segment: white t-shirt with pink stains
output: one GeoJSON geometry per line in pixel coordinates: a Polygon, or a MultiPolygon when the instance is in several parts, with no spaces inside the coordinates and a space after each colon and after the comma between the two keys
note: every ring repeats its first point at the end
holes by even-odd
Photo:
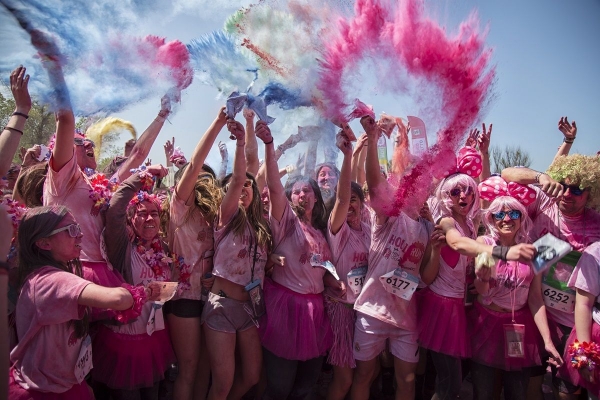
{"type": "Polygon", "coordinates": [[[351,271],[361,267],[368,267],[368,257],[371,238],[370,226],[366,223],[361,221],[360,230],[353,230],[345,220],[337,234],[333,234],[331,230],[331,217],[328,222],[327,238],[332,254],[332,262],[340,279],[345,283],[347,290],[344,298],[340,298],[327,288],[325,293],[329,296],[350,304],[354,303],[357,297],[352,290],[348,282],[348,274],[351,271]]]}
{"type": "MultiPolygon", "coordinates": [[[[252,282],[252,269],[254,264],[254,272],[253,281],[260,280],[262,285],[264,281],[264,269],[267,259],[267,255],[263,248],[259,245],[255,246],[256,242],[256,237],[253,233],[250,225],[246,220],[246,227],[243,235],[239,236],[230,231],[226,234],[227,224],[220,229],[216,229],[216,223],[215,226],[214,235],[215,247],[213,275],[226,279],[239,285],[245,286],[252,282]]],[[[234,215],[231,220],[236,216],[234,215]]]]}
{"type": "Polygon", "coordinates": [[[585,291],[596,297],[596,302],[600,302],[600,242],[596,242],[587,247],[582,254],[568,284],[572,287],[585,291]]]}
{"type": "Polygon", "coordinates": [[[315,254],[319,254],[322,261],[331,261],[332,257],[329,246],[322,232],[303,222],[296,215],[287,201],[280,222],[270,216],[270,223],[274,245],[273,253],[284,256],[287,264],[283,267],[275,266],[273,270],[272,279],[277,283],[298,293],[305,294],[315,294],[322,293],[324,289],[323,278],[325,274],[325,269],[311,266],[311,257],[315,254]]]}
{"type": "Polygon", "coordinates": [[[82,338],[77,338],[70,320],[80,320],[84,315],[85,307],[78,304],[79,297],[85,287],[92,283],[72,274],[47,265],[35,271],[27,277],[18,299],[16,309],[16,325],[19,344],[11,351],[10,360],[13,364],[15,381],[23,388],[46,392],[63,393],[79,383],[75,375],[75,367],[83,342],[82,338]]]}
{"type": "Polygon", "coordinates": [[[170,202],[169,245],[170,250],[178,255],[183,257],[188,268],[185,272],[177,268],[173,269],[173,281],[182,283],[179,290],[174,299],[181,298],[195,300],[200,300],[202,287],[201,280],[203,275],[211,271],[212,256],[205,261],[204,257],[214,250],[213,231],[212,224],[205,219],[195,205],[187,206],[184,199],[179,198],[176,189],[170,202]]]}
{"type": "Polygon", "coordinates": [[[371,245],[369,253],[369,268],[364,286],[355,303],[355,310],[384,322],[406,330],[416,331],[416,302],[414,295],[410,301],[404,300],[385,290],[379,278],[383,275],[399,267],[420,279],[420,265],[426,249],[433,226],[430,222],[422,219],[418,221],[412,219],[402,212],[398,217],[391,217],[382,225],[377,225],[376,220],[373,227],[371,245]]]}
{"type": "MultiPolygon", "coordinates": [[[[539,188],[535,187],[537,198],[527,209],[529,215],[535,223],[529,237],[534,241],[548,233],[571,244],[572,249],[580,252],[593,243],[600,240],[600,214],[592,209],[586,208],[583,214],[575,218],[567,217],[561,213],[555,201],[544,193],[539,188]]],[[[564,263],[558,262],[543,274],[543,284],[550,286],[575,296],[575,292],[567,286],[574,267],[564,263]]],[[[561,324],[570,327],[574,327],[574,314],[561,311],[554,308],[546,307],[547,311],[552,319],[561,324]]]]}
{"type": "Polygon", "coordinates": [[[81,243],[82,248],[80,261],[105,262],[100,249],[100,238],[104,225],[101,215],[91,215],[94,203],[89,196],[92,186],[89,179],[78,166],[75,151],[72,158],[58,172],[53,169],[53,156],[49,161],[48,173],[44,184],[43,205],[62,205],[68,208],[81,228],[83,235],[83,239],[81,243]]]}

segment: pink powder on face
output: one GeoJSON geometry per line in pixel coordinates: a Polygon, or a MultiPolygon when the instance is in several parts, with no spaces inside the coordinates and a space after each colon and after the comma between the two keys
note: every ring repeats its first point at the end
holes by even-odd
{"type": "MultiPolygon", "coordinates": [[[[398,80],[391,87],[408,87],[401,80],[406,79],[425,83],[435,89],[442,116],[441,128],[437,133],[437,141],[421,159],[401,177],[390,179],[399,183],[394,203],[387,210],[390,215],[397,215],[401,210],[416,212],[426,199],[433,178],[440,178],[455,162],[455,153],[465,133],[479,119],[483,106],[490,95],[496,71],[490,64],[492,51],[484,45],[485,33],[479,32],[477,16],[473,14],[460,25],[459,32],[455,37],[450,37],[438,23],[425,17],[422,0],[407,0],[394,10],[375,0],[358,0],[355,4],[355,16],[347,19],[339,18],[337,35],[326,42],[318,85],[323,95],[323,108],[326,118],[338,118],[348,114],[349,103],[344,89],[344,73],[355,68],[364,57],[375,53],[377,57],[395,62],[398,68],[404,69],[407,73],[388,78],[398,80]]],[[[421,105],[427,105],[428,98],[417,98],[421,105]]]]}

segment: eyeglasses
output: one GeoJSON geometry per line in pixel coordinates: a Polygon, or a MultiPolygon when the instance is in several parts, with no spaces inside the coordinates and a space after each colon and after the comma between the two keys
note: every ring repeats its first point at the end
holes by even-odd
{"type": "Polygon", "coordinates": [[[91,146],[93,148],[95,148],[95,143],[92,141],[91,140],[78,137],[74,138],[74,140],[75,146],[84,146],[87,144],[91,146]]]}
{"type": "MultiPolygon", "coordinates": [[[[252,187],[253,183],[253,181],[249,179],[247,179],[244,183],[243,187],[248,188],[252,187]]],[[[229,187],[230,183],[227,183],[223,188],[224,192],[228,192],[227,191],[229,187]]]]}
{"type": "Polygon", "coordinates": [[[456,197],[460,195],[461,192],[465,194],[467,196],[472,194],[473,192],[472,188],[469,186],[465,188],[457,187],[454,188],[449,192],[452,197],[456,197]]]}
{"type": "Polygon", "coordinates": [[[492,214],[494,218],[496,221],[500,221],[504,220],[506,215],[508,215],[511,220],[515,220],[520,219],[522,214],[521,211],[517,210],[512,210],[508,211],[502,211],[495,213],[492,214]]]}
{"type": "Polygon", "coordinates": [[[49,237],[66,230],[68,231],[70,237],[75,238],[81,235],[82,233],[80,225],[76,223],[74,223],[54,230],[49,233],[47,237],[49,237]]]}
{"type": "Polygon", "coordinates": [[[560,182],[563,188],[564,194],[568,189],[570,193],[570,194],[574,196],[580,196],[584,193],[586,189],[582,189],[577,185],[568,185],[565,183],[560,182]]]}

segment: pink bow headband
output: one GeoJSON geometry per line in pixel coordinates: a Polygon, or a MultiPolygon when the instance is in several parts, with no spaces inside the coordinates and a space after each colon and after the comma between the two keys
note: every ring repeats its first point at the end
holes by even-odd
{"type": "Polygon", "coordinates": [[[474,178],[478,177],[481,173],[483,168],[481,156],[477,150],[472,147],[467,146],[460,149],[458,153],[457,158],[456,166],[448,171],[446,177],[456,173],[462,173],[474,178]]]}
{"type": "Polygon", "coordinates": [[[522,204],[526,206],[532,203],[536,198],[536,192],[531,187],[513,182],[507,182],[499,176],[492,176],[479,184],[478,188],[481,198],[488,201],[492,201],[496,198],[502,196],[509,196],[514,198],[522,204]]]}

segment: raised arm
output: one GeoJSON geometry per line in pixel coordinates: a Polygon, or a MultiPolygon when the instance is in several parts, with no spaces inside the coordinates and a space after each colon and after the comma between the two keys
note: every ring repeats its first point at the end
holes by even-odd
{"type": "Polygon", "coordinates": [[[351,180],[358,183],[362,187],[366,179],[365,175],[365,171],[366,149],[368,142],[368,137],[365,133],[358,138],[357,143],[352,156],[351,171],[351,180]]]}
{"type": "Polygon", "coordinates": [[[576,122],[569,123],[568,118],[565,116],[560,119],[558,123],[558,129],[564,135],[563,142],[559,147],[553,161],[559,157],[568,155],[576,137],[577,133],[577,129],[576,122]]]}
{"type": "Polygon", "coordinates": [[[271,133],[267,124],[262,121],[258,121],[255,128],[256,136],[264,142],[265,146],[265,165],[266,179],[269,192],[270,206],[270,214],[275,220],[280,221],[286,206],[287,198],[286,198],[283,186],[279,177],[279,170],[275,155],[275,150],[271,133]]]}
{"type": "Polygon", "coordinates": [[[227,174],[228,158],[228,152],[226,144],[220,141],[219,141],[218,145],[219,151],[221,158],[221,162],[219,170],[217,174],[217,178],[220,180],[224,178],[227,174]]]}
{"type": "Polygon", "coordinates": [[[127,179],[131,174],[130,170],[140,166],[148,156],[152,147],[164,124],[165,120],[171,112],[171,105],[169,95],[164,95],[161,100],[161,109],[156,117],[146,129],[137,141],[128,158],[118,170],[119,180],[127,179]]]}
{"type": "Polygon", "coordinates": [[[336,144],[343,154],[343,160],[337,187],[336,199],[330,218],[331,231],[333,234],[337,234],[345,222],[346,224],[347,215],[350,203],[351,193],[351,170],[352,144],[346,135],[341,130],[336,137],[336,144]]]}
{"type": "Polygon", "coordinates": [[[525,167],[510,167],[504,169],[501,174],[503,179],[508,182],[514,182],[526,185],[530,184],[539,185],[541,186],[541,190],[550,197],[560,197],[563,193],[563,188],[561,184],[550,177],[550,176],[543,172],[539,172],[525,167]]]}
{"type": "Polygon", "coordinates": [[[217,116],[202,137],[196,147],[193,153],[188,166],[184,172],[176,188],[177,194],[181,199],[185,199],[186,205],[192,205],[194,200],[191,195],[194,189],[195,183],[210,150],[217,136],[226,123],[226,115],[224,112],[225,107],[221,107],[217,116]]]}
{"type": "Polygon", "coordinates": [[[360,121],[368,137],[366,164],[366,179],[369,189],[371,201],[371,206],[375,212],[377,217],[377,222],[380,226],[388,220],[384,208],[390,192],[390,186],[384,178],[380,169],[377,151],[377,142],[380,132],[374,119],[369,116],[365,116],[360,121]]]}
{"type": "Polygon", "coordinates": [[[258,154],[258,144],[254,130],[254,118],[255,114],[253,110],[246,108],[243,111],[243,115],[245,119],[246,123],[246,128],[245,139],[246,143],[245,150],[245,154],[247,167],[247,171],[256,176],[258,172],[260,165],[258,154]]]}
{"type": "Polygon", "coordinates": [[[32,103],[28,90],[28,84],[30,76],[26,73],[26,68],[19,66],[10,74],[10,87],[15,103],[15,109],[4,128],[0,137],[0,176],[5,176],[9,170],[11,162],[18,148],[31,107],[32,103]]]}
{"type": "Polygon", "coordinates": [[[226,192],[219,208],[219,214],[218,227],[219,229],[229,222],[238,210],[241,193],[246,180],[246,169],[245,144],[245,134],[243,125],[232,119],[227,120],[227,127],[229,131],[236,139],[236,146],[232,176],[226,186],[226,192]]]}
{"type": "Polygon", "coordinates": [[[477,138],[477,146],[480,154],[482,158],[482,171],[479,178],[479,182],[483,181],[491,176],[490,160],[489,153],[489,149],[491,138],[493,124],[489,124],[489,131],[486,127],[485,122],[481,125],[483,129],[481,134],[477,138]]]}
{"type": "MultiPolygon", "coordinates": [[[[110,205],[106,213],[105,233],[104,234],[107,256],[112,266],[122,274],[124,278],[128,283],[133,284],[133,281],[130,260],[130,247],[131,243],[127,229],[126,213],[129,203],[132,199],[142,188],[144,183],[141,178],[140,174],[137,173],[132,175],[120,184],[110,200],[110,205]]],[[[147,168],[146,172],[157,178],[163,178],[167,173],[167,169],[161,165],[154,165],[147,168]]]]}

